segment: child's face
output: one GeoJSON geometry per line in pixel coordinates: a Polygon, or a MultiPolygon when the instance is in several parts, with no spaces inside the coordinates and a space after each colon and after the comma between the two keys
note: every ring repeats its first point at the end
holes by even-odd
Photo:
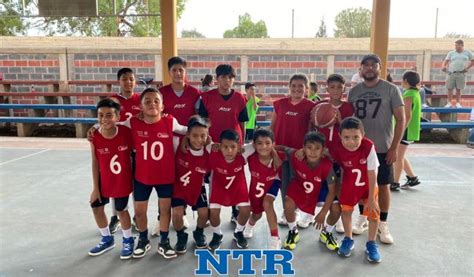
{"type": "Polygon", "coordinates": [[[163,110],[163,106],[162,99],[160,94],[155,92],[148,92],[144,97],[141,102],[144,115],[151,116],[156,116],[160,114],[163,110]]]}
{"type": "Polygon", "coordinates": [[[360,147],[362,139],[363,139],[364,135],[360,129],[343,129],[341,133],[340,132],[341,141],[344,147],[345,148],[349,151],[353,152],[357,150],[360,147]]]}
{"type": "Polygon", "coordinates": [[[220,142],[220,149],[224,156],[225,160],[226,160],[230,161],[235,159],[240,149],[240,145],[236,141],[224,139],[220,142]]]}
{"type": "Polygon", "coordinates": [[[306,82],[303,80],[295,79],[297,80],[293,80],[290,84],[290,96],[292,100],[299,100],[303,99],[305,93],[308,88],[306,85],[306,82]]]}
{"type": "Polygon", "coordinates": [[[247,96],[249,97],[253,97],[255,94],[255,87],[253,86],[251,87],[249,87],[246,91],[247,96]]]}
{"type": "Polygon", "coordinates": [[[181,64],[175,64],[170,68],[169,73],[173,83],[177,83],[181,84],[184,83],[184,79],[186,74],[186,68],[181,64]]]}
{"type": "Polygon", "coordinates": [[[410,86],[406,80],[402,80],[402,84],[401,84],[404,89],[409,89],[410,87],[410,86]]]}
{"type": "Polygon", "coordinates": [[[100,107],[98,110],[98,121],[100,125],[100,127],[107,130],[112,128],[116,126],[115,125],[119,120],[119,115],[115,108],[107,107],[100,107]]]}
{"type": "Polygon", "coordinates": [[[256,138],[256,139],[253,143],[255,149],[258,154],[258,155],[262,156],[267,157],[271,155],[271,152],[274,146],[274,143],[270,137],[266,137],[260,136],[256,138]]]}
{"type": "Polygon", "coordinates": [[[131,93],[133,92],[136,84],[135,83],[135,77],[133,73],[130,72],[120,75],[119,84],[122,92],[131,93]]]}
{"type": "Polygon", "coordinates": [[[187,134],[191,147],[194,150],[199,150],[203,148],[205,146],[208,135],[208,128],[204,127],[198,127],[193,127],[187,134]]]}
{"type": "Polygon", "coordinates": [[[219,75],[221,76],[217,77],[217,84],[219,89],[224,90],[229,90],[232,88],[234,81],[234,77],[232,77],[229,75],[219,75]]]}
{"type": "Polygon", "coordinates": [[[316,142],[308,142],[304,145],[303,150],[307,161],[311,163],[315,163],[319,161],[322,157],[324,148],[320,143],[316,142]]]}
{"type": "Polygon", "coordinates": [[[340,100],[342,97],[345,87],[343,83],[333,81],[333,82],[328,83],[327,88],[327,92],[328,92],[331,99],[340,100]]]}

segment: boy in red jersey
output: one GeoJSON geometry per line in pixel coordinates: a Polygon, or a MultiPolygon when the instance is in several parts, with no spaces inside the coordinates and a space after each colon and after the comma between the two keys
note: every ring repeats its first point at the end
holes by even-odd
{"type": "Polygon", "coordinates": [[[370,262],[381,262],[381,256],[378,250],[378,246],[375,241],[379,222],[380,212],[377,197],[377,182],[376,184],[377,169],[379,165],[374,145],[370,140],[364,137],[364,128],[360,119],[354,117],[350,117],[343,120],[340,125],[340,133],[341,141],[333,153],[333,158],[340,166],[343,172],[342,183],[339,200],[342,211],[342,217],[345,233],[345,237],[342,241],[338,251],[339,256],[349,257],[354,246],[354,241],[352,238],[352,213],[354,206],[361,201],[364,202],[364,213],[369,219],[369,224],[368,241],[366,244],[366,251],[367,257],[370,262]]]}
{"type": "MultiPolygon", "coordinates": [[[[274,132],[276,145],[289,147],[295,149],[302,149],[304,137],[308,130],[310,121],[310,115],[311,111],[314,106],[314,102],[305,98],[305,95],[309,88],[309,81],[306,75],[302,74],[295,74],[290,78],[289,85],[289,97],[278,100],[273,103],[274,107],[274,112],[272,116],[270,129],[274,132]]],[[[283,206],[284,206],[287,189],[291,177],[291,173],[288,161],[284,161],[282,167],[282,180],[281,193],[283,206]]],[[[278,223],[286,226],[287,222],[283,214],[278,223]]]]}
{"type": "Polygon", "coordinates": [[[297,208],[315,218],[317,228],[323,228],[327,212],[331,210],[330,218],[335,214],[339,215],[338,205],[334,202],[336,191],[334,182],[335,176],[333,170],[333,165],[331,161],[323,155],[324,145],[325,138],[320,134],[315,132],[309,132],[305,135],[303,149],[304,155],[303,159],[298,159],[295,150],[290,156],[291,166],[294,172],[294,177],[291,181],[288,187],[284,209],[285,216],[288,221],[289,231],[288,235],[284,244],[285,249],[294,250],[300,238],[297,227],[295,212],[297,208]],[[316,206],[318,202],[325,202],[320,212],[314,217],[316,206]],[[321,189],[325,182],[327,185],[327,191],[321,189]]]}
{"type": "Polygon", "coordinates": [[[162,97],[158,90],[151,88],[146,88],[141,95],[141,102],[143,113],[143,119],[135,117],[124,123],[131,128],[134,146],[136,153],[136,168],[134,178],[134,195],[137,226],[140,231],[139,239],[135,250],[133,254],[133,258],[142,258],[151,248],[148,237],[147,222],[147,210],[149,197],[154,188],[159,196],[160,217],[160,230],[161,240],[158,247],[158,253],[165,258],[173,258],[177,256],[175,251],[170,245],[168,237],[171,214],[171,199],[174,180],[175,182],[175,160],[173,140],[173,132],[180,134],[186,134],[186,127],[180,125],[175,118],[170,115],[162,114],[163,108],[162,97]]]}
{"type": "Polygon", "coordinates": [[[274,151],[274,138],[273,134],[270,130],[262,129],[258,129],[254,132],[252,140],[255,152],[247,158],[251,175],[251,179],[249,187],[249,197],[252,213],[246,225],[243,233],[245,238],[249,238],[253,237],[255,223],[262,217],[263,210],[265,212],[270,230],[270,236],[268,244],[269,249],[281,249],[281,241],[278,234],[277,217],[274,208],[273,203],[278,194],[280,188],[281,182],[277,173],[280,171],[281,161],[285,157],[275,157],[272,152],[274,151]]]}
{"type": "Polygon", "coordinates": [[[89,255],[96,256],[101,254],[111,249],[115,246],[114,239],[107,225],[107,219],[104,211],[104,207],[109,201],[109,197],[111,197],[119,216],[122,225],[123,237],[123,247],[121,251],[121,259],[128,259],[132,257],[134,244],[134,240],[132,236],[130,215],[127,210],[128,198],[132,190],[131,154],[132,144],[130,129],[124,126],[116,125],[119,120],[120,105],[111,99],[102,99],[97,105],[98,119],[100,126],[96,131],[91,142],[92,170],[93,180],[93,190],[90,196],[90,201],[94,216],[102,237],[101,242],[95,247],[89,251],[89,255]]]}
{"type": "Polygon", "coordinates": [[[173,190],[173,196],[171,204],[173,211],[172,215],[173,225],[177,233],[177,242],[175,247],[175,251],[180,254],[186,252],[188,235],[184,229],[183,216],[187,205],[191,205],[193,210],[197,210],[198,214],[196,229],[193,233],[193,235],[197,249],[207,248],[207,243],[206,238],[203,232],[207,222],[209,213],[206,192],[204,185],[204,176],[210,171],[209,160],[209,153],[205,148],[208,137],[209,122],[197,114],[189,119],[187,133],[185,138],[187,141],[187,146],[186,154],[178,150],[176,154],[176,179],[173,190]]]}
{"type": "Polygon", "coordinates": [[[243,232],[246,223],[250,215],[250,206],[247,185],[245,177],[244,168],[246,163],[245,158],[242,154],[239,154],[241,147],[241,139],[237,131],[231,129],[223,131],[220,137],[219,151],[211,151],[210,158],[210,164],[212,172],[211,176],[210,193],[210,223],[213,230],[213,236],[208,246],[209,250],[213,251],[219,248],[222,242],[223,236],[220,227],[220,211],[222,206],[236,206],[240,209],[234,233],[234,238],[239,248],[248,248],[248,241],[243,237],[243,232]]]}

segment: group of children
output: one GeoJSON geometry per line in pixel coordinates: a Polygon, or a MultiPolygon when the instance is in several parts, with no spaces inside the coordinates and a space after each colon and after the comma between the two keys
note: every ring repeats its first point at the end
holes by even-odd
{"type": "Polygon", "coordinates": [[[292,76],[289,83],[289,97],[275,101],[270,130],[257,128],[249,138],[253,143],[243,145],[249,108],[256,108],[257,97],[253,94],[249,94],[250,101],[241,93],[232,89],[236,71],[228,64],[219,65],[216,69],[217,88],[203,93],[185,83],[186,61],[179,57],[172,57],[167,65],[173,83],[160,89],[147,88],[139,95],[133,92],[135,78],[131,69],[122,69],[117,73],[121,91],[114,99],[103,99],[97,105],[99,127],[94,129],[90,136],[92,155],[93,189],[90,198],[91,207],[102,237],[100,243],[88,252],[94,257],[114,248],[115,243],[105,215],[104,206],[111,199],[123,232],[123,244],[120,259],[141,258],[151,249],[147,224],[148,199],[154,188],[158,196],[160,241],[157,252],[168,260],[186,252],[188,239],[183,220],[188,205],[198,213],[196,228],[192,233],[196,248],[219,249],[223,240],[220,212],[222,207],[233,207],[236,225],[233,237],[238,248],[248,248],[248,238],[253,238],[255,225],[265,212],[270,231],[268,245],[270,249],[286,248],[292,250],[300,239],[297,226],[305,227],[314,222],[320,232],[320,241],[342,256],[349,256],[354,246],[352,238],[351,216],[353,207],[362,201],[370,221],[366,251],[369,262],[381,262],[381,257],[375,240],[379,218],[378,214],[376,174],[378,164],[373,143],[364,136],[364,129],[360,120],[352,116],[352,106],[341,100],[346,80],[339,74],[329,75],[327,82],[328,100],[336,109],[337,124],[326,128],[315,127],[310,116],[316,104],[304,97],[310,87],[307,77],[301,73],[292,76]],[[280,221],[288,225],[289,231],[283,243],[280,239],[274,203],[281,189],[284,211],[280,221]],[[132,220],[127,209],[130,192],[133,193],[134,218],[139,235],[136,244],[131,232],[132,220]],[[345,236],[339,246],[332,231],[341,216],[345,236]],[[169,238],[170,221],[177,233],[177,244],[172,248],[169,238]],[[203,232],[209,221],[213,234],[209,242],[203,232]],[[205,179],[210,174],[209,197],[204,185],[205,179]],[[297,209],[308,216],[297,222],[297,209]],[[319,202],[322,207],[317,216],[314,211],[319,202]],[[250,176],[246,176],[244,168],[248,165],[250,176]]]}

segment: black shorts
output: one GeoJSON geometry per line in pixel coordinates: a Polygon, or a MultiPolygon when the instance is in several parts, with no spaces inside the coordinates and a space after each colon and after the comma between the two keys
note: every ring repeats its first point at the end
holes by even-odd
{"type": "Polygon", "coordinates": [[[404,134],[400,142],[400,144],[405,145],[410,145],[412,142],[407,139],[407,130],[405,130],[404,134]]]}
{"type": "MultiPolygon", "coordinates": [[[[112,198],[114,202],[115,206],[115,210],[119,212],[126,210],[128,203],[129,196],[125,196],[127,197],[113,198],[112,198]]],[[[97,208],[105,205],[109,203],[110,201],[108,197],[105,197],[101,196],[101,202],[99,202],[98,198],[97,200],[90,204],[91,208],[97,208]]]]}
{"type": "MultiPolygon", "coordinates": [[[[192,206],[192,210],[195,211],[201,208],[206,208],[208,207],[208,203],[207,199],[206,190],[204,186],[202,186],[201,192],[198,198],[196,205],[194,205],[192,206]]],[[[179,198],[172,198],[171,206],[172,208],[180,206],[184,206],[186,209],[186,205],[191,205],[184,200],[179,198]]]]}
{"type": "Polygon", "coordinates": [[[377,157],[380,165],[379,164],[378,170],[377,181],[378,185],[388,185],[394,182],[393,167],[393,165],[389,165],[386,163],[386,159],[387,153],[377,153],[377,157]]]}
{"type": "Polygon", "coordinates": [[[147,185],[143,184],[136,180],[134,180],[133,188],[133,192],[134,200],[137,201],[148,201],[151,193],[153,189],[155,189],[159,198],[172,198],[173,186],[172,184],[154,185],[147,185]]]}
{"type": "Polygon", "coordinates": [[[254,129],[246,129],[246,132],[245,141],[248,142],[253,140],[254,129]]]}

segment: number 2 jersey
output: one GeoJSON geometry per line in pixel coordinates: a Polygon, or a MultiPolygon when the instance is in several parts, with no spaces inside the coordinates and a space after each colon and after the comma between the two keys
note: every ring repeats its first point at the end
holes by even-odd
{"type": "Polygon", "coordinates": [[[125,126],[117,125],[117,133],[113,138],[109,139],[104,137],[98,129],[94,131],[92,142],[99,168],[100,180],[100,190],[102,195],[106,197],[118,198],[128,196],[132,191],[132,178],[131,163],[132,139],[130,129],[125,126]]]}
{"type": "Polygon", "coordinates": [[[200,197],[201,189],[203,185],[204,177],[210,170],[209,157],[209,153],[204,149],[196,151],[190,149],[185,153],[178,149],[176,156],[176,181],[173,188],[173,198],[182,199],[189,205],[193,206],[197,204],[198,197],[200,197]]]}
{"type": "Polygon", "coordinates": [[[359,148],[355,151],[348,151],[340,142],[332,154],[332,158],[338,163],[342,170],[342,182],[339,200],[340,204],[343,205],[353,206],[357,204],[359,200],[368,198],[369,189],[368,170],[377,170],[379,164],[373,143],[368,139],[364,137],[359,148]]]}
{"type": "Polygon", "coordinates": [[[131,97],[127,98],[120,94],[116,94],[110,97],[117,99],[120,103],[121,107],[120,112],[120,122],[126,121],[128,119],[138,114],[141,110],[141,108],[140,95],[136,93],[133,93],[131,97]]]}
{"type": "Polygon", "coordinates": [[[291,154],[291,165],[295,173],[294,177],[290,182],[288,186],[287,196],[291,198],[299,209],[309,214],[314,215],[315,210],[322,184],[326,180],[328,185],[333,185],[334,181],[334,174],[332,170],[333,166],[332,162],[326,157],[321,158],[318,165],[314,168],[311,168],[307,163],[306,159],[298,160],[295,155],[296,151],[291,154]]]}

